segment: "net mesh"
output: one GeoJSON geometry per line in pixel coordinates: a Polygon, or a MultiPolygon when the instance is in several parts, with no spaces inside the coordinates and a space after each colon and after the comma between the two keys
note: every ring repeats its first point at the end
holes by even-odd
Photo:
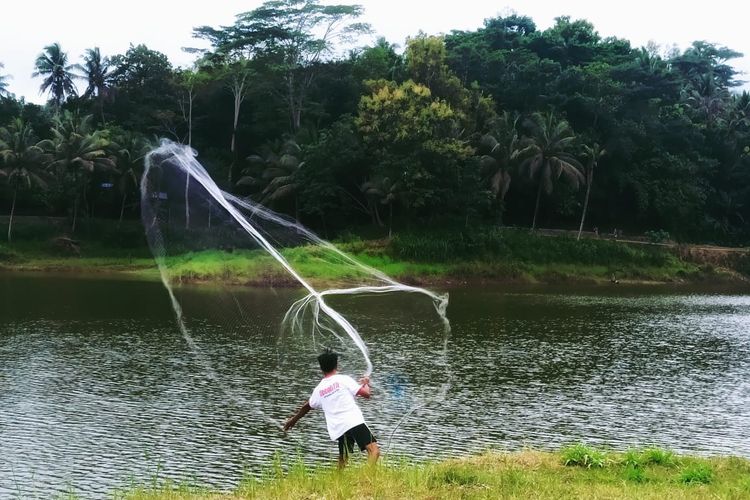
{"type": "MultiPolygon", "coordinates": [[[[248,199],[243,199],[221,190],[196,158],[195,150],[164,140],[159,147],[147,155],[141,184],[142,202],[142,219],[147,239],[172,303],[181,333],[208,376],[232,399],[261,409],[261,394],[246,395],[232,389],[230,382],[216,371],[214,362],[204,358],[193,334],[218,323],[230,331],[248,328],[259,319],[249,312],[248,295],[239,292],[237,285],[259,285],[271,291],[280,286],[294,286],[303,291],[276,313],[269,311],[269,318],[278,318],[277,343],[279,356],[313,356],[325,347],[336,349],[348,360],[347,370],[370,376],[374,371],[368,347],[354,324],[333,305],[355,296],[406,293],[424,297],[425,307],[433,307],[442,337],[436,353],[414,353],[410,363],[443,363],[447,372],[447,351],[450,325],[446,315],[448,297],[419,287],[402,284],[376,269],[358,261],[293,220],[248,199]],[[182,286],[195,281],[206,281],[214,284],[211,294],[206,294],[200,305],[191,305],[181,294],[182,286]]],[[[447,375],[436,390],[430,382],[412,402],[408,413],[434,399],[443,397],[450,383],[447,375]]],[[[347,309],[356,311],[356,305],[347,302],[347,309]]]]}

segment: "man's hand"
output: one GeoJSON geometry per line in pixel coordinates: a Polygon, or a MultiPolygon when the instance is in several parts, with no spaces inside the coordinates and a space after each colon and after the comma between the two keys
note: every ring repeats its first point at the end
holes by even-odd
{"type": "Polygon", "coordinates": [[[296,424],[296,420],[292,417],[291,417],[284,423],[283,427],[283,431],[286,432],[290,429],[296,424]]]}
{"type": "Polygon", "coordinates": [[[365,385],[369,385],[369,376],[364,376],[359,380],[359,384],[363,386],[365,385]]]}

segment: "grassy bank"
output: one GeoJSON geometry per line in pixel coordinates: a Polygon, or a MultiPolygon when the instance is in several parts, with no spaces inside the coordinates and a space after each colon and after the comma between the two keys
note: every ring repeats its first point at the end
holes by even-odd
{"type": "MultiPolygon", "coordinates": [[[[510,282],[527,283],[592,282],[609,282],[613,277],[621,282],[727,282],[744,280],[743,268],[733,269],[683,260],[672,249],[655,246],[629,244],[614,241],[543,236],[519,230],[483,229],[485,230],[400,234],[389,240],[363,240],[351,236],[335,243],[338,247],[356,259],[401,280],[413,283],[510,282]]],[[[111,244],[81,242],[74,250],[49,241],[25,242],[0,246],[0,268],[30,271],[114,272],[155,279],[158,275],[152,258],[145,247],[124,248],[111,244]]],[[[177,280],[187,282],[218,281],[236,284],[292,284],[290,277],[269,255],[257,250],[221,250],[188,251],[167,257],[170,275],[177,280]]],[[[322,255],[319,248],[309,246],[283,249],[282,253],[303,276],[316,280],[329,281],[355,277],[351,269],[333,264],[322,255]]]]}
{"type": "Polygon", "coordinates": [[[524,498],[547,499],[574,498],[639,499],[687,498],[750,498],[750,461],[738,458],[704,458],[676,455],[668,451],[654,448],[629,451],[625,453],[608,453],[581,445],[575,445],[557,453],[530,451],[507,453],[488,453],[476,456],[426,464],[392,463],[375,467],[357,466],[341,471],[328,468],[310,468],[299,462],[292,464],[285,473],[279,462],[268,468],[261,478],[245,478],[234,491],[220,493],[202,488],[170,483],[133,488],[121,494],[122,498],[141,500],[224,498],[318,498],[333,499],[366,498],[398,499],[447,498],[524,498]]]}

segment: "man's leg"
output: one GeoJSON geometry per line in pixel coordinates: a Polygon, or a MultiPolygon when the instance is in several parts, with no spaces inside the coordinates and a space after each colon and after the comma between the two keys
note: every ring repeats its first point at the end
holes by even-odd
{"type": "Polygon", "coordinates": [[[378,461],[380,454],[380,450],[377,442],[373,442],[365,446],[368,454],[368,463],[374,464],[378,461]]]}
{"type": "Polygon", "coordinates": [[[353,450],[354,440],[348,432],[339,438],[338,443],[339,448],[338,467],[339,469],[343,469],[347,465],[349,454],[353,450]]]}

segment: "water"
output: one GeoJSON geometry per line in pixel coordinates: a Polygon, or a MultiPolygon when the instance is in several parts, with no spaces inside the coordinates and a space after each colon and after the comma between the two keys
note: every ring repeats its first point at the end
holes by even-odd
{"type": "MultiPolygon", "coordinates": [[[[258,474],[278,450],[294,456],[298,451],[309,462],[332,462],[337,448],[327,440],[322,414],[310,414],[285,438],[274,426],[258,417],[261,412],[281,422],[304,400],[317,381],[315,361],[303,347],[286,348],[289,339],[280,339],[278,325],[290,301],[301,296],[299,291],[248,289],[239,293],[247,312],[243,328],[224,324],[208,305],[219,291],[204,286],[180,290],[184,307],[195,314],[195,337],[222,382],[251,402],[248,407],[234,403],[207,377],[177,331],[167,293],[159,282],[0,274],[0,497],[43,497],[71,490],[86,498],[98,498],[130,484],[172,478],[223,488],[235,486],[243,473],[258,474]]],[[[652,444],[692,453],[750,455],[750,295],[740,293],[613,287],[572,289],[487,287],[452,289],[449,313],[454,329],[449,352],[454,383],[443,405],[421,409],[399,428],[391,451],[418,459],[470,453],[487,449],[554,448],[576,440],[616,448],[652,444]]],[[[374,363],[375,398],[362,404],[363,412],[383,444],[411,403],[444,378],[444,367],[416,359],[415,352],[432,361],[441,348],[442,330],[430,305],[409,294],[386,297],[342,299],[335,305],[360,328],[374,363]]],[[[361,365],[361,359],[344,359],[342,369],[361,365]]]]}

